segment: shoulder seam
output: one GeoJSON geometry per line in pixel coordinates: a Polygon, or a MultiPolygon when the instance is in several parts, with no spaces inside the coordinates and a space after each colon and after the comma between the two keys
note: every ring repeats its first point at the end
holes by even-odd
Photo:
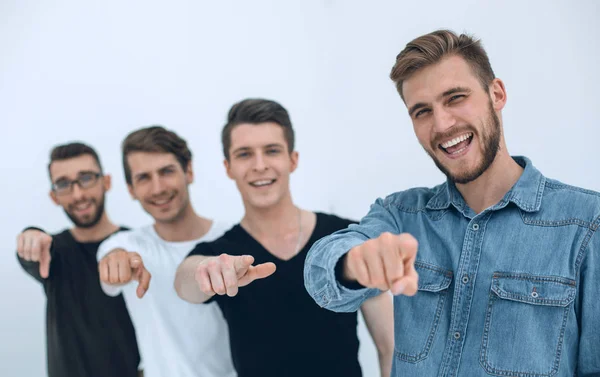
{"type": "Polygon", "coordinates": [[[554,189],[566,189],[566,190],[578,192],[586,194],[600,198],[600,192],[571,185],[554,180],[547,180],[546,183],[546,187],[548,187],[554,189]]]}

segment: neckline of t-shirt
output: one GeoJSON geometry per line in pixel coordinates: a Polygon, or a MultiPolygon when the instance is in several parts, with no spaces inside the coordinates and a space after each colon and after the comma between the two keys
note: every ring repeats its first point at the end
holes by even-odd
{"type": "Polygon", "coordinates": [[[156,231],[154,224],[150,224],[146,226],[146,227],[153,237],[162,243],[176,247],[177,246],[182,246],[190,244],[195,244],[209,240],[215,238],[215,234],[222,224],[218,221],[213,219],[212,224],[209,230],[202,236],[196,239],[184,241],[168,241],[162,238],[156,231]]]}
{"type": "Polygon", "coordinates": [[[282,259],[273,254],[267,249],[257,240],[242,227],[240,223],[236,224],[236,228],[240,231],[248,238],[258,247],[264,252],[272,258],[276,260],[281,263],[288,263],[294,261],[300,255],[304,252],[308,245],[312,245],[317,232],[317,228],[322,214],[319,212],[314,212],[316,216],[316,219],[314,228],[306,243],[303,246],[292,258],[288,259],[282,259]]]}
{"type": "Polygon", "coordinates": [[[94,241],[88,241],[82,242],[77,240],[72,233],[70,228],[65,230],[64,232],[70,240],[71,241],[77,244],[78,244],[86,246],[95,246],[97,247],[106,240],[112,236],[122,231],[126,231],[129,229],[123,226],[119,226],[119,228],[115,231],[109,234],[109,235],[102,239],[94,241]]]}

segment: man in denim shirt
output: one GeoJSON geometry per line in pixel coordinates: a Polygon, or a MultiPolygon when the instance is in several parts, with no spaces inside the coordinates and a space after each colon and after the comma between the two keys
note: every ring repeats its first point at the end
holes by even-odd
{"type": "Polygon", "coordinates": [[[363,301],[383,290],[390,290],[395,296],[395,354],[392,376],[600,376],[600,235],[596,235],[600,222],[600,194],[544,177],[527,158],[509,156],[502,131],[502,111],[507,99],[504,83],[495,77],[483,47],[471,37],[441,30],[416,38],[400,53],[390,75],[406,105],[420,143],[448,179],[445,183],[430,189],[418,188],[396,193],[376,201],[360,223],[321,239],[311,248],[305,264],[305,284],[309,293],[320,306],[339,312],[355,311],[363,301]]]}

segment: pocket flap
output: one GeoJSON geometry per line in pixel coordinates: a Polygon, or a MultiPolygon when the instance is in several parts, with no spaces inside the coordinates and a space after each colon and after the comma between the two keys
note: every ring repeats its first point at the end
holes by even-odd
{"type": "Polygon", "coordinates": [[[415,261],[415,268],[419,276],[418,279],[418,290],[421,291],[437,292],[448,288],[452,280],[452,272],[437,266],[418,261],[415,261]]]}
{"type": "Polygon", "coordinates": [[[538,305],[553,306],[567,306],[574,300],[576,293],[576,285],[574,280],[559,277],[549,276],[538,276],[526,274],[494,273],[492,285],[492,290],[499,298],[538,305]]]}

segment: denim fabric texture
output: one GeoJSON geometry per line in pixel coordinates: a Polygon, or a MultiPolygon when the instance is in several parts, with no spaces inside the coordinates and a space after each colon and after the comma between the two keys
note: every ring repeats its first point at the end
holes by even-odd
{"type": "Polygon", "coordinates": [[[353,247],[386,232],[397,234],[410,233],[419,241],[415,267],[419,274],[419,291],[414,297],[394,296],[395,353],[392,376],[501,376],[534,377],[600,376],[600,235],[596,234],[600,223],[600,194],[546,178],[527,157],[515,156],[514,160],[524,168],[521,177],[501,201],[478,214],[469,208],[452,182],[446,182],[433,188],[416,188],[396,193],[375,201],[367,215],[357,224],[326,237],[314,244],[307,256],[304,273],[306,289],[318,305],[333,311],[344,312],[357,310],[363,301],[379,293],[376,289],[349,289],[337,281],[334,270],[341,257],[353,247]]]}

